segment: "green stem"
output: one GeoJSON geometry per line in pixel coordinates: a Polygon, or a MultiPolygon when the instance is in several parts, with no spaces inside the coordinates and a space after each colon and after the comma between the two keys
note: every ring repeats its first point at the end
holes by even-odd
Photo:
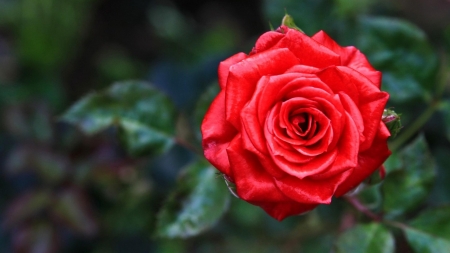
{"type": "Polygon", "coordinates": [[[389,146],[389,147],[391,151],[395,151],[415,134],[431,117],[438,108],[440,103],[440,102],[433,101],[425,111],[410,125],[403,131],[401,133],[389,146]]]}

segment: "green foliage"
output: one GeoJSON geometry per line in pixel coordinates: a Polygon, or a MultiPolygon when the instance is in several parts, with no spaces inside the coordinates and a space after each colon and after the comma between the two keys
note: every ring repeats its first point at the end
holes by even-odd
{"type": "Polygon", "coordinates": [[[435,86],[436,79],[435,77],[438,67],[438,59],[426,37],[425,33],[417,27],[406,21],[392,18],[376,17],[367,17],[359,19],[359,27],[358,31],[359,35],[356,45],[362,52],[364,52],[374,67],[383,72],[383,89],[390,93],[390,99],[394,102],[401,102],[415,98],[426,98],[435,86]]]}
{"type": "MultiPolygon", "coordinates": [[[[4,16],[3,22],[7,22],[17,29],[15,31],[18,38],[17,49],[20,58],[23,63],[29,66],[37,66],[42,72],[60,68],[60,64],[66,61],[68,57],[74,55],[73,47],[79,43],[86,21],[86,17],[90,10],[93,1],[87,0],[72,0],[68,1],[48,0],[37,1],[31,0],[18,0],[5,6],[9,8],[0,10],[0,16],[4,16]]],[[[0,23],[2,22],[0,17],[0,23]]]]}
{"type": "Polygon", "coordinates": [[[443,102],[440,109],[441,110],[444,121],[446,134],[447,139],[450,140],[450,113],[449,115],[450,109],[450,100],[447,100],[443,102]]]}
{"type": "Polygon", "coordinates": [[[108,89],[100,93],[95,93],[87,96],[79,101],[71,107],[68,111],[64,113],[61,119],[76,125],[87,134],[95,134],[111,126],[117,126],[127,150],[134,155],[140,155],[152,152],[162,152],[168,150],[174,142],[175,122],[175,111],[173,106],[169,99],[160,92],[148,84],[143,82],[131,82],[116,83],[108,89]]]}
{"type": "Polygon", "coordinates": [[[408,241],[415,252],[432,253],[439,253],[450,252],[450,206],[445,206],[443,207],[439,207],[427,210],[423,212],[415,219],[408,223],[408,226],[402,227],[408,241]]]}
{"type": "Polygon", "coordinates": [[[230,195],[227,188],[220,177],[218,177],[215,170],[205,160],[200,160],[188,166],[182,173],[178,181],[179,183],[177,187],[168,198],[158,216],[157,226],[155,235],[159,237],[176,238],[184,238],[196,235],[213,226],[228,208],[230,195]]]}
{"type": "Polygon", "coordinates": [[[420,135],[410,144],[399,152],[393,159],[398,161],[387,163],[386,166],[391,173],[386,177],[383,187],[383,192],[384,198],[383,209],[388,217],[393,217],[401,215],[418,207],[428,195],[432,184],[436,175],[435,164],[427,145],[423,135],[420,135]]]}
{"type": "Polygon", "coordinates": [[[336,253],[394,253],[394,237],[383,225],[375,223],[370,224],[358,225],[344,232],[337,240],[335,245],[335,249],[336,253]]]}

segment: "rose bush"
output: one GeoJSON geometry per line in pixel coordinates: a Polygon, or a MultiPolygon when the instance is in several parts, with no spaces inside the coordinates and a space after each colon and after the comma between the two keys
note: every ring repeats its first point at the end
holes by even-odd
{"type": "Polygon", "coordinates": [[[240,198],[262,208],[274,218],[281,220],[288,216],[305,213],[320,204],[329,204],[333,196],[339,197],[353,189],[382,165],[390,154],[386,141],[390,134],[381,119],[389,94],[380,91],[381,73],[375,70],[361,52],[354,47],[341,47],[322,31],[310,37],[297,30],[282,26],[276,30],[264,33],[249,54],[239,53],[221,62],[218,69],[220,92],[212,103],[204,118],[202,128],[204,156],[236,186],[236,191],[240,198]]]}

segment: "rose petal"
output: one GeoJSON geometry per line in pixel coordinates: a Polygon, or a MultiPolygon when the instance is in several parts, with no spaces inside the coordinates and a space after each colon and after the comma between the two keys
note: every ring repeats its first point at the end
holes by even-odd
{"type": "Polygon", "coordinates": [[[391,153],[388,148],[387,143],[387,139],[390,135],[390,134],[384,123],[380,122],[378,131],[373,142],[371,147],[358,155],[358,163],[357,167],[353,171],[353,172],[338,188],[335,195],[338,197],[343,195],[359,185],[362,181],[370,175],[378,168],[382,165],[384,161],[388,158],[391,153]]]}
{"type": "Polygon", "coordinates": [[[331,65],[339,65],[341,61],[339,55],[314,40],[303,33],[298,31],[294,29],[289,29],[285,35],[273,48],[287,48],[295,54],[299,60],[299,64],[304,65],[310,66],[318,68],[323,68],[327,67],[331,65]]]}
{"type": "MultiPolygon", "coordinates": [[[[291,144],[284,141],[276,137],[274,133],[274,127],[273,129],[274,124],[266,124],[264,129],[267,142],[267,146],[269,147],[272,152],[271,156],[276,155],[284,155],[287,160],[294,163],[303,163],[311,161],[313,157],[304,155],[295,150],[291,144]],[[293,159],[288,159],[291,158],[293,159]]],[[[276,122],[278,116],[275,112],[279,111],[279,108],[275,108],[270,114],[267,120],[269,122],[276,122]]]]}
{"type": "Polygon", "coordinates": [[[267,173],[261,164],[257,156],[243,148],[240,137],[238,135],[230,144],[227,150],[230,163],[230,169],[232,172],[234,181],[236,185],[237,194],[243,199],[250,202],[254,201],[273,202],[281,201],[281,202],[290,200],[286,196],[282,194],[274,184],[273,178],[267,173]]]}
{"type": "Polygon", "coordinates": [[[206,113],[201,126],[202,136],[202,144],[205,156],[211,163],[214,166],[223,173],[230,174],[228,156],[226,152],[226,149],[231,141],[237,133],[235,128],[225,120],[225,92],[223,89],[214,100],[206,113]]]}
{"type": "Polygon", "coordinates": [[[284,34],[277,32],[273,31],[269,31],[261,35],[256,42],[254,47],[252,50],[251,54],[255,54],[261,52],[271,49],[277,42],[285,36],[284,34]]]}
{"type": "Polygon", "coordinates": [[[367,59],[359,50],[352,46],[348,47],[341,47],[323,31],[320,31],[311,38],[313,39],[331,50],[341,56],[341,63],[340,65],[349,67],[359,72],[363,75],[367,77],[376,87],[380,88],[381,84],[381,72],[375,70],[368,61],[367,59]]]}
{"type": "Polygon", "coordinates": [[[371,146],[374,136],[378,130],[378,126],[382,116],[383,111],[389,97],[388,93],[380,91],[378,88],[371,84],[369,80],[356,71],[346,67],[332,67],[318,73],[318,75],[322,81],[329,84],[335,93],[341,92],[347,94],[358,107],[363,117],[364,125],[364,131],[363,133],[365,138],[360,148],[362,152],[371,146]],[[355,88],[355,92],[351,91],[355,88]]]}
{"type": "Polygon", "coordinates": [[[218,75],[219,85],[221,89],[224,89],[226,86],[230,66],[245,59],[247,56],[246,54],[241,52],[234,55],[223,61],[219,64],[218,71],[218,75]]]}
{"type": "Polygon", "coordinates": [[[259,206],[267,212],[271,216],[276,219],[280,221],[289,216],[295,215],[299,215],[307,212],[317,207],[317,204],[308,204],[298,203],[294,201],[287,201],[285,202],[253,202],[252,204],[259,206]]]}
{"type": "Polygon", "coordinates": [[[315,74],[321,70],[315,67],[303,65],[295,65],[286,71],[286,73],[294,73],[311,74],[315,74]]]}
{"type": "Polygon", "coordinates": [[[344,93],[339,93],[339,97],[342,105],[343,105],[345,111],[349,113],[350,114],[352,119],[356,126],[357,130],[359,134],[360,144],[365,141],[364,133],[363,135],[364,129],[364,121],[362,116],[359,110],[353,101],[344,93]]]}
{"type": "Polygon", "coordinates": [[[332,165],[336,158],[337,154],[337,150],[330,151],[317,156],[305,163],[296,163],[290,162],[297,159],[297,154],[295,153],[282,152],[277,152],[276,149],[276,145],[270,147],[271,155],[274,162],[280,169],[284,171],[290,175],[300,179],[303,179],[307,177],[321,172],[327,169],[332,165]],[[288,156],[291,155],[293,156],[287,158],[284,156],[288,156]],[[272,150],[273,147],[275,150],[272,150]]]}
{"type": "Polygon", "coordinates": [[[274,49],[276,50],[265,51],[261,53],[253,55],[231,66],[227,81],[226,90],[226,119],[237,129],[241,128],[239,117],[241,111],[244,106],[251,98],[255,90],[258,81],[262,76],[271,75],[277,75],[282,73],[294,65],[299,64],[296,58],[288,49],[274,49]]]}
{"type": "MultiPolygon", "coordinates": [[[[252,98],[252,101],[245,106],[241,113],[242,132],[242,138],[245,146],[247,150],[251,151],[255,149],[259,152],[267,154],[266,140],[265,140],[263,131],[263,127],[260,123],[256,112],[258,111],[257,104],[252,98]]],[[[264,87],[269,82],[269,77],[262,77],[258,83],[258,87],[264,87]]],[[[255,93],[258,93],[258,89],[255,93]]]]}
{"type": "Polygon", "coordinates": [[[283,103],[279,112],[279,124],[276,125],[274,133],[279,138],[294,145],[311,145],[317,142],[318,140],[323,138],[330,125],[330,119],[325,116],[321,111],[314,107],[318,106],[318,102],[302,98],[298,98],[296,99],[291,99],[283,103]],[[307,129],[303,130],[297,129],[299,126],[290,122],[291,113],[307,115],[310,119],[307,129]],[[284,135],[280,132],[282,127],[288,135],[284,135]],[[300,107],[295,111],[294,106],[300,107]]]}
{"type": "Polygon", "coordinates": [[[258,106],[258,117],[261,124],[264,124],[266,115],[273,106],[280,101],[284,101],[296,97],[308,97],[298,93],[298,92],[293,95],[291,93],[298,91],[303,88],[307,87],[316,88],[326,93],[329,92],[333,92],[327,86],[316,77],[312,77],[309,75],[305,76],[304,74],[294,73],[289,74],[284,74],[270,77],[270,81],[263,88],[262,86],[251,100],[257,100],[258,106]]]}
{"type": "Polygon", "coordinates": [[[309,178],[305,178],[301,179],[294,177],[286,177],[279,179],[275,179],[276,186],[280,189],[281,192],[293,200],[301,203],[310,204],[329,204],[336,190],[342,182],[344,180],[347,178],[350,171],[347,171],[343,173],[327,179],[321,180],[313,180],[309,178]]]}
{"type": "Polygon", "coordinates": [[[322,171],[316,174],[311,176],[311,179],[318,180],[322,180],[336,175],[352,169],[356,167],[358,163],[359,141],[359,137],[357,129],[353,119],[349,113],[345,113],[345,125],[339,141],[338,145],[336,149],[338,153],[334,162],[332,166],[327,170],[322,171]]]}
{"type": "Polygon", "coordinates": [[[321,71],[316,74],[320,79],[322,81],[332,90],[335,95],[341,92],[347,94],[358,106],[359,102],[359,92],[355,83],[356,82],[355,78],[349,76],[342,72],[336,66],[332,66],[321,71]]]}

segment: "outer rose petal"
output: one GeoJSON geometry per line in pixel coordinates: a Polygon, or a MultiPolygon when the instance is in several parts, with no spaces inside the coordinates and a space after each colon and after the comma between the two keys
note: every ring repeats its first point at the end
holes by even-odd
{"type": "Polygon", "coordinates": [[[340,65],[349,67],[359,72],[370,80],[374,84],[380,89],[381,83],[381,72],[375,70],[368,61],[367,59],[359,50],[352,46],[346,47],[341,47],[323,31],[320,31],[311,38],[313,39],[331,50],[341,56],[341,63],[340,65]]]}
{"type": "Polygon", "coordinates": [[[317,74],[322,81],[330,85],[330,86],[336,94],[341,92],[347,94],[359,108],[361,115],[364,115],[363,119],[364,123],[364,129],[363,134],[365,138],[359,150],[363,151],[370,147],[377,131],[378,131],[379,123],[385,106],[389,97],[389,94],[381,91],[376,87],[371,84],[369,80],[358,72],[346,67],[331,67],[322,71],[317,74]]]}
{"type": "Polygon", "coordinates": [[[314,180],[309,178],[299,179],[291,176],[275,180],[277,186],[281,192],[290,198],[300,203],[311,204],[315,204],[319,203],[324,204],[329,204],[336,190],[339,186],[349,175],[353,171],[349,170],[348,171],[330,178],[319,180],[314,180]]]}
{"type": "Polygon", "coordinates": [[[387,139],[390,135],[389,131],[384,124],[385,123],[379,122],[379,129],[376,135],[371,147],[367,150],[359,154],[358,159],[358,163],[357,167],[353,171],[353,172],[338,188],[335,195],[339,197],[343,195],[357,186],[366,178],[372,174],[376,169],[378,169],[389,156],[391,153],[388,148],[387,143],[387,139]]]}
{"type": "Polygon", "coordinates": [[[218,69],[218,73],[219,85],[222,90],[226,87],[226,84],[229,72],[229,68],[234,64],[245,59],[247,56],[246,54],[241,52],[234,55],[225,60],[220,63],[218,69]]]}
{"type": "Polygon", "coordinates": [[[252,50],[251,54],[255,54],[261,52],[271,49],[276,43],[285,36],[284,34],[277,32],[273,31],[269,31],[260,36],[256,42],[254,47],[252,50]]]}
{"type": "Polygon", "coordinates": [[[223,89],[215,99],[206,113],[201,126],[202,136],[202,145],[204,150],[204,154],[207,160],[219,170],[223,173],[230,174],[228,156],[226,153],[226,148],[228,147],[229,143],[237,133],[235,128],[225,120],[225,92],[223,89]]]}
{"type": "Polygon", "coordinates": [[[286,202],[252,202],[252,204],[259,206],[264,209],[267,213],[276,219],[280,221],[289,216],[302,214],[307,212],[313,209],[319,205],[317,204],[306,204],[298,203],[294,201],[288,201],[286,202]]]}
{"type": "Polygon", "coordinates": [[[287,48],[295,54],[299,60],[299,64],[318,68],[322,68],[333,65],[340,65],[340,59],[339,55],[314,40],[303,33],[298,31],[294,29],[289,29],[285,35],[273,48],[287,48]]]}
{"type": "Polygon", "coordinates": [[[276,188],[272,177],[266,172],[256,156],[243,148],[240,136],[238,135],[230,144],[230,145],[227,149],[228,156],[230,161],[230,168],[233,179],[236,185],[237,194],[243,199],[250,202],[285,202],[290,200],[276,188]]]}
{"type": "Polygon", "coordinates": [[[301,214],[315,208],[318,204],[310,204],[298,203],[289,199],[280,192],[275,186],[272,178],[263,169],[257,158],[249,152],[243,149],[241,145],[238,135],[231,143],[227,151],[230,158],[231,168],[235,167],[233,175],[239,197],[253,204],[261,207],[271,216],[280,221],[288,216],[301,214]]]}

